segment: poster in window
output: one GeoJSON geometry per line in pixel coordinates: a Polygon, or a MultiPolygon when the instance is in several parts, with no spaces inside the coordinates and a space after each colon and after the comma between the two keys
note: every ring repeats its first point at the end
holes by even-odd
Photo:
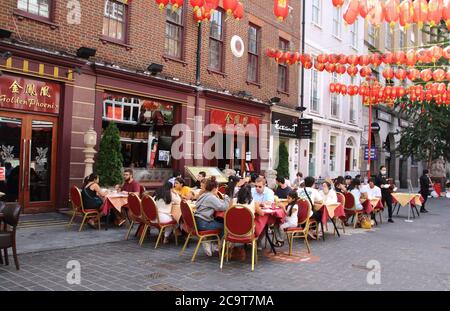
{"type": "Polygon", "coordinates": [[[170,158],[170,151],[165,150],[161,150],[160,149],[159,154],[158,160],[161,162],[168,162],[170,158]]]}
{"type": "Polygon", "coordinates": [[[107,109],[107,117],[108,119],[117,120],[122,120],[122,107],[116,107],[108,106],[107,109]]]}

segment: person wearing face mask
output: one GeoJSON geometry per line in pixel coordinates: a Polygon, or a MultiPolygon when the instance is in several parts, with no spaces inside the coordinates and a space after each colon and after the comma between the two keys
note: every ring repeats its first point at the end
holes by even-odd
{"type": "Polygon", "coordinates": [[[382,200],[383,206],[385,203],[388,207],[388,222],[391,223],[395,223],[392,219],[392,198],[389,190],[390,186],[389,182],[387,179],[387,170],[385,166],[381,166],[380,169],[380,173],[376,176],[375,181],[375,185],[381,188],[382,196],[382,200]]]}

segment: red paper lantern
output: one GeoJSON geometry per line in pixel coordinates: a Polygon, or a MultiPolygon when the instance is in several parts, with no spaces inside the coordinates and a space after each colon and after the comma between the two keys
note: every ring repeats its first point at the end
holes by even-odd
{"type": "Polygon", "coordinates": [[[428,18],[427,16],[428,21],[432,27],[433,27],[439,23],[442,17],[442,0],[429,0],[428,5],[428,18]]]}
{"type": "Polygon", "coordinates": [[[332,2],[333,6],[339,8],[343,5],[345,0],[332,0],[332,2]]]}
{"type": "Polygon", "coordinates": [[[402,98],[403,97],[406,95],[406,91],[404,87],[400,86],[398,86],[397,89],[397,93],[398,97],[402,98]]]}
{"type": "Polygon", "coordinates": [[[432,77],[432,73],[430,69],[425,69],[423,70],[422,70],[420,74],[420,78],[425,82],[428,82],[432,77]]]}
{"type": "Polygon", "coordinates": [[[347,63],[350,65],[354,66],[358,65],[359,59],[360,58],[356,55],[349,55],[347,58],[347,63]]]}
{"type": "Polygon", "coordinates": [[[194,12],[198,10],[199,9],[203,6],[203,0],[190,0],[190,3],[193,8],[194,12]]]}
{"type": "Polygon", "coordinates": [[[448,29],[450,30],[450,0],[443,0],[442,11],[442,18],[446,23],[448,29]]]}
{"type": "Polygon", "coordinates": [[[236,8],[233,13],[234,18],[237,20],[239,20],[243,18],[244,14],[244,8],[242,3],[240,2],[238,2],[238,4],[236,8]]]}
{"type": "Polygon", "coordinates": [[[303,57],[303,63],[307,63],[308,62],[312,63],[313,60],[311,55],[309,54],[304,54],[303,57]]]}
{"type": "MultiPolygon", "coordinates": [[[[450,71],[447,71],[446,76],[446,80],[450,81],[450,71]]],[[[450,84],[448,84],[449,86],[450,89],[450,84]]]]}
{"type": "Polygon", "coordinates": [[[383,54],[382,59],[383,63],[388,64],[392,64],[394,62],[394,58],[392,53],[391,52],[387,52],[383,54]]]}
{"type": "Polygon", "coordinates": [[[436,62],[442,57],[443,53],[443,51],[441,47],[437,46],[433,46],[429,48],[428,53],[428,54],[430,57],[431,62],[435,63],[436,62]]]}
{"type": "Polygon", "coordinates": [[[347,93],[347,87],[345,85],[341,85],[340,93],[343,95],[346,95],[347,93]]]}
{"type": "Polygon", "coordinates": [[[426,63],[430,62],[430,58],[427,50],[423,49],[418,49],[416,53],[417,61],[420,63],[426,63]]]}
{"type": "Polygon", "coordinates": [[[380,66],[382,62],[382,58],[380,54],[379,53],[375,53],[370,56],[370,63],[375,67],[376,67],[380,66]]]}
{"type": "Polygon", "coordinates": [[[291,65],[291,61],[292,53],[288,52],[285,52],[282,57],[282,61],[283,59],[285,63],[289,65],[290,63],[291,65]]]}
{"type": "Polygon", "coordinates": [[[321,72],[325,69],[325,65],[324,63],[316,62],[315,62],[314,66],[317,71],[321,72]]]}
{"type": "Polygon", "coordinates": [[[196,10],[195,10],[193,15],[194,19],[197,23],[201,23],[203,21],[205,12],[205,8],[203,6],[196,10]]]}
{"type": "Polygon", "coordinates": [[[172,11],[175,11],[182,7],[182,6],[184,2],[184,0],[171,0],[172,7],[172,11]]]}
{"type": "Polygon", "coordinates": [[[266,55],[270,58],[275,58],[276,52],[278,51],[274,50],[276,49],[270,48],[268,50],[267,48],[266,55]]]}
{"type": "Polygon", "coordinates": [[[329,90],[331,93],[335,93],[336,89],[336,85],[335,83],[331,83],[329,86],[329,90]]]}
{"type": "Polygon", "coordinates": [[[280,62],[280,60],[284,54],[282,51],[278,50],[277,50],[275,54],[275,60],[278,62],[280,62]]]}
{"type": "Polygon", "coordinates": [[[360,0],[359,3],[359,13],[362,18],[365,19],[367,15],[368,15],[369,9],[368,5],[367,0],[360,0]]]}
{"type": "Polygon", "coordinates": [[[313,63],[311,62],[305,62],[303,66],[305,69],[311,69],[313,65],[313,63]]]}
{"type": "Polygon", "coordinates": [[[301,55],[299,52],[296,52],[292,54],[291,59],[291,64],[296,64],[300,61],[301,55]]]}
{"type": "Polygon", "coordinates": [[[341,86],[343,86],[339,83],[336,83],[335,90],[336,93],[340,93],[341,91],[341,86]]]}
{"type": "Polygon", "coordinates": [[[372,71],[370,67],[362,67],[360,70],[360,76],[363,77],[367,77],[371,75],[372,71]]]}
{"type": "Polygon", "coordinates": [[[384,69],[382,75],[383,73],[383,77],[387,80],[392,80],[392,79],[394,76],[394,72],[392,68],[390,67],[388,67],[384,69]]]}
{"type": "Polygon", "coordinates": [[[339,59],[337,55],[335,54],[330,54],[328,57],[328,62],[333,64],[337,63],[339,59]]]}
{"type": "Polygon", "coordinates": [[[343,16],[344,21],[349,25],[352,25],[356,20],[359,14],[359,0],[350,0],[343,16]]]}
{"type": "Polygon", "coordinates": [[[409,27],[409,26],[413,21],[413,12],[414,14],[412,0],[403,0],[400,5],[399,10],[399,22],[400,26],[407,28],[409,27]]]}
{"type": "Polygon", "coordinates": [[[161,11],[168,5],[169,1],[170,0],[156,0],[157,5],[158,3],[159,8],[161,11]]]}
{"type": "Polygon", "coordinates": [[[398,80],[403,81],[406,77],[407,73],[404,69],[400,68],[395,71],[395,76],[398,80]]]}
{"type": "Polygon", "coordinates": [[[409,50],[406,55],[406,65],[410,67],[415,66],[415,65],[417,61],[416,52],[413,50],[409,50]]]}
{"type": "Polygon", "coordinates": [[[289,11],[289,5],[288,0],[274,0],[274,6],[273,10],[274,14],[280,22],[285,20],[287,18],[289,11]]]}
{"type": "Polygon", "coordinates": [[[375,27],[379,27],[384,20],[384,12],[383,3],[382,3],[378,1],[373,4],[373,7],[369,9],[367,17],[366,17],[369,22],[375,27]]]}
{"type": "Polygon", "coordinates": [[[361,55],[360,57],[359,55],[359,59],[358,62],[360,66],[366,66],[370,63],[370,59],[368,55],[361,55]]]}
{"type": "Polygon", "coordinates": [[[346,66],[342,65],[343,64],[338,64],[337,66],[336,64],[336,69],[335,71],[336,73],[341,75],[345,73],[347,69],[346,66]]]}
{"type": "Polygon", "coordinates": [[[326,54],[319,54],[317,57],[317,61],[321,63],[327,63],[328,61],[328,55],[326,54]]]}
{"type": "Polygon", "coordinates": [[[335,64],[327,63],[325,66],[325,70],[330,73],[336,72],[335,71],[336,69],[336,65],[335,64]]]}
{"type": "Polygon", "coordinates": [[[398,65],[405,64],[406,62],[406,57],[405,52],[401,51],[396,51],[393,56],[394,62],[395,63],[398,65]]]}
{"type": "MultiPolygon", "coordinates": [[[[219,0],[204,0],[204,4],[211,12],[211,13],[215,10],[216,10],[219,5],[219,0]]],[[[197,1],[200,2],[200,5],[197,5],[200,7],[202,5],[203,1],[197,1]]]]}
{"type": "Polygon", "coordinates": [[[435,81],[440,82],[444,80],[446,76],[446,72],[442,69],[436,69],[433,73],[433,78],[435,81]]]}
{"type": "Polygon", "coordinates": [[[411,68],[407,70],[407,76],[409,80],[413,81],[417,79],[420,75],[420,71],[418,69],[414,68],[411,68]]]}
{"type": "Polygon", "coordinates": [[[339,60],[338,59],[339,64],[345,65],[347,62],[347,56],[343,54],[339,54],[338,58],[339,60]]]}
{"type": "Polygon", "coordinates": [[[390,26],[392,29],[397,21],[398,23],[399,17],[399,4],[400,6],[399,0],[386,0],[384,6],[384,13],[385,21],[390,24],[390,26]]]}
{"type": "Polygon", "coordinates": [[[238,0],[223,0],[223,8],[226,12],[228,16],[231,16],[236,9],[238,5],[238,0]]]}
{"type": "MultiPolygon", "coordinates": [[[[447,59],[448,60],[450,60],[450,46],[448,46],[444,48],[443,51],[443,57],[447,59]]],[[[450,0],[448,0],[449,2],[450,4],[450,0]]]]}
{"type": "Polygon", "coordinates": [[[427,21],[428,15],[428,5],[427,0],[414,0],[413,3],[414,12],[413,17],[413,22],[419,25],[420,30],[423,26],[423,24],[427,21]]]}
{"type": "Polygon", "coordinates": [[[352,77],[356,75],[357,73],[358,75],[358,71],[359,71],[357,67],[355,66],[349,66],[347,69],[347,73],[352,77]]]}

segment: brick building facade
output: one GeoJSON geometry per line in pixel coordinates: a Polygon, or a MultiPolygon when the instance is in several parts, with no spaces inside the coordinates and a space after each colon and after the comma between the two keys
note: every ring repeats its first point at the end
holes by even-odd
{"type": "MultiPolygon", "coordinates": [[[[192,136],[206,124],[217,122],[214,116],[223,115],[241,120],[255,119],[258,124],[270,124],[271,112],[270,98],[279,97],[281,106],[294,111],[298,100],[298,66],[290,66],[279,87],[278,64],[265,57],[267,47],[278,47],[281,41],[288,44],[288,50],[300,50],[300,3],[293,0],[289,18],[283,23],[278,22],[272,12],[273,0],[242,1],[246,10],[244,18],[238,21],[223,15],[213,15],[214,25],[212,32],[210,22],[201,24],[202,37],[199,86],[196,82],[197,24],[193,18],[193,11],[187,1],[178,15],[166,10],[160,11],[154,1],[133,0],[129,5],[126,1],[68,1],[48,0],[35,7],[31,0],[1,0],[0,29],[10,31],[13,35],[0,39],[0,51],[4,56],[0,61],[0,69],[4,76],[20,82],[24,76],[34,83],[45,81],[61,87],[60,110],[49,117],[57,148],[41,166],[35,163],[31,145],[38,139],[24,129],[17,140],[4,143],[17,146],[9,161],[17,164],[23,186],[14,199],[23,202],[28,213],[66,207],[70,185],[79,185],[84,177],[84,132],[93,126],[99,137],[109,121],[115,120],[120,126],[126,166],[135,166],[138,176],[147,186],[156,187],[175,169],[182,169],[187,165],[224,166],[245,169],[244,160],[221,163],[217,160],[191,159],[171,160],[166,158],[161,146],[173,142],[170,131],[174,124],[184,123],[189,126],[192,136]],[[231,38],[238,35],[245,45],[244,55],[239,58],[233,55],[230,46],[231,38]],[[48,184],[40,190],[25,181],[34,173],[43,173],[48,184]],[[96,55],[87,60],[76,56],[76,52],[81,46],[96,49],[96,55]],[[161,74],[153,76],[146,69],[152,63],[164,65],[161,74]],[[142,123],[146,108],[151,113],[151,124],[142,123]],[[257,75],[248,74],[250,57],[257,60],[252,68],[257,75]],[[256,34],[252,43],[254,54],[249,51],[249,33],[256,34]],[[47,196],[31,198],[34,192],[48,192],[47,196]],[[204,121],[200,127],[194,124],[196,114],[204,121]],[[157,124],[155,114],[163,115],[165,121],[157,124]],[[52,168],[54,176],[43,168],[52,168]],[[33,200],[48,203],[32,204],[33,200]]],[[[45,111],[31,111],[0,104],[0,125],[10,126],[18,122],[28,129],[28,116],[49,116],[45,111]]],[[[261,159],[258,154],[252,163],[255,171],[264,171],[268,166],[268,160],[261,159]]],[[[269,131],[258,133],[261,144],[268,144],[269,131]]],[[[4,85],[1,90],[8,89],[11,85],[4,85]]]]}

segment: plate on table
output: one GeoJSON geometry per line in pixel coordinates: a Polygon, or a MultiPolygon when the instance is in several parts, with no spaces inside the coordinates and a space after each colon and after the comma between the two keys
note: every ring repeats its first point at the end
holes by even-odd
{"type": "Polygon", "coordinates": [[[275,210],[273,209],[265,208],[260,209],[266,214],[271,214],[275,213],[275,210]]]}

